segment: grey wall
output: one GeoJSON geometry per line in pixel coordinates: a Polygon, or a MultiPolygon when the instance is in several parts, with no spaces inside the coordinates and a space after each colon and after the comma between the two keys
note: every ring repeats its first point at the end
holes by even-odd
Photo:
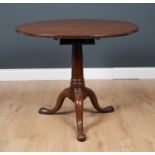
{"type": "Polygon", "coordinates": [[[84,63],[85,67],[140,67],[138,66],[145,67],[149,66],[151,67],[155,66],[155,41],[154,37],[155,33],[155,4],[0,4],[0,68],[40,68],[65,67],[69,67],[71,62],[70,63],[71,46],[60,46],[59,42],[51,39],[37,38],[26,36],[16,33],[14,29],[17,25],[29,22],[40,20],[60,19],[79,18],[88,18],[124,20],[127,21],[132,22],[140,26],[140,31],[137,33],[128,36],[113,38],[104,39],[97,41],[95,46],[90,45],[84,46],[84,63]]]}

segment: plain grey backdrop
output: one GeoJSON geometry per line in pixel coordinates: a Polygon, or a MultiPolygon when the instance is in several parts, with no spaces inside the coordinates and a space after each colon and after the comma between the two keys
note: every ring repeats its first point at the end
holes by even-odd
{"type": "Polygon", "coordinates": [[[97,41],[95,46],[90,45],[84,46],[84,66],[87,67],[155,67],[155,41],[154,37],[155,33],[155,4],[104,4],[106,3],[98,4],[30,4],[2,4],[1,2],[0,7],[0,68],[57,68],[61,68],[70,67],[71,61],[71,47],[67,45],[61,46],[60,47],[59,42],[52,39],[38,38],[26,36],[19,34],[15,32],[15,27],[21,24],[41,20],[64,19],[107,19],[122,20],[134,23],[140,26],[140,31],[134,34],[127,36],[112,38],[102,39],[97,41]]]}

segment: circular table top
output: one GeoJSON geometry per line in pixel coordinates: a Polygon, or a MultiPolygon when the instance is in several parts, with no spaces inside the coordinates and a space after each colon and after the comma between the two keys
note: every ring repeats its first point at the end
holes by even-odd
{"type": "Polygon", "coordinates": [[[57,20],[45,21],[41,21],[20,25],[16,27],[16,31],[23,34],[38,37],[50,37],[56,39],[95,39],[99,38],[112,37],[126,35],[138,31],[138,26],[134,24],[122,21],[106,20],[98,20],[80,19],[77,19],[73,20],[57,20]]]}

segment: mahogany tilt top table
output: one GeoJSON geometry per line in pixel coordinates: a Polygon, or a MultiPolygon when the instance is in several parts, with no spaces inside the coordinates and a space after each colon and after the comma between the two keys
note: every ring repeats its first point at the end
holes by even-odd
{"type": "Polygon", "coordinates": [[[60,20],[42,21],[30,23],[22,25],[16,27],[17,32],[36,37],[47,37],[57,39],[59,39],[61,45],[72,45],[72,75],[70,87],[63,90],[58,97],[55,107],[53,109],[41,108],[39,111],[40,114],[53,114],[57,112],[61,107],[65,98],[67,97],[72,100],[75,104],[76,118],[78,135],[77,133],[77,139],[80,141],[85,141],[86,137],[84,133],[83,126],[83,102],[86,97],[89,97],[93,105],[96,110],[102,113],[106,113],[113,112],[114,110],[113,106],[110,106],[102,108],[99,105],[95,93],[90,89],[86,87],[83,75],[83,60],[82,45],[87,44],[95,44],[95,39],[99,39],[101,38],[121,36],[130,34],[138,31],[138,26],[130,23],[121,21],[105,20],[90,20],[86,19],[80,20],[60,20]]]}

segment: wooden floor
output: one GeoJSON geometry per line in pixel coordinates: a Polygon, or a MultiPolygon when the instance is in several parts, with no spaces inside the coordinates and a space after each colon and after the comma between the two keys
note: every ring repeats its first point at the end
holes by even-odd
{"type": "Polygon", "coordinates": [[[86,81],[87,86],[94,90],[98,98],[98,100],[101,106],[112,105],[115,107],[115,112],[110,114],[95,113],[95,111],[90,103],[89,99],[86,99],[84,103],[85,110],[84,115],[84,125],[87,141],[81,143],[76,140],[76,126],[74,108],[74,104],[68,99],[66,99],[60,112],[67,112],[54,115],[42,115],[38,114],[39,108],[43,106],[49,107],[53,107],[56,101],[56,99],[61,90],[69,85],[69,82],[65,81],[39,81],[5,82],[0,82],[0,151],[155,151],[155,80],[99,80],[95,81],[86,81]]]}

